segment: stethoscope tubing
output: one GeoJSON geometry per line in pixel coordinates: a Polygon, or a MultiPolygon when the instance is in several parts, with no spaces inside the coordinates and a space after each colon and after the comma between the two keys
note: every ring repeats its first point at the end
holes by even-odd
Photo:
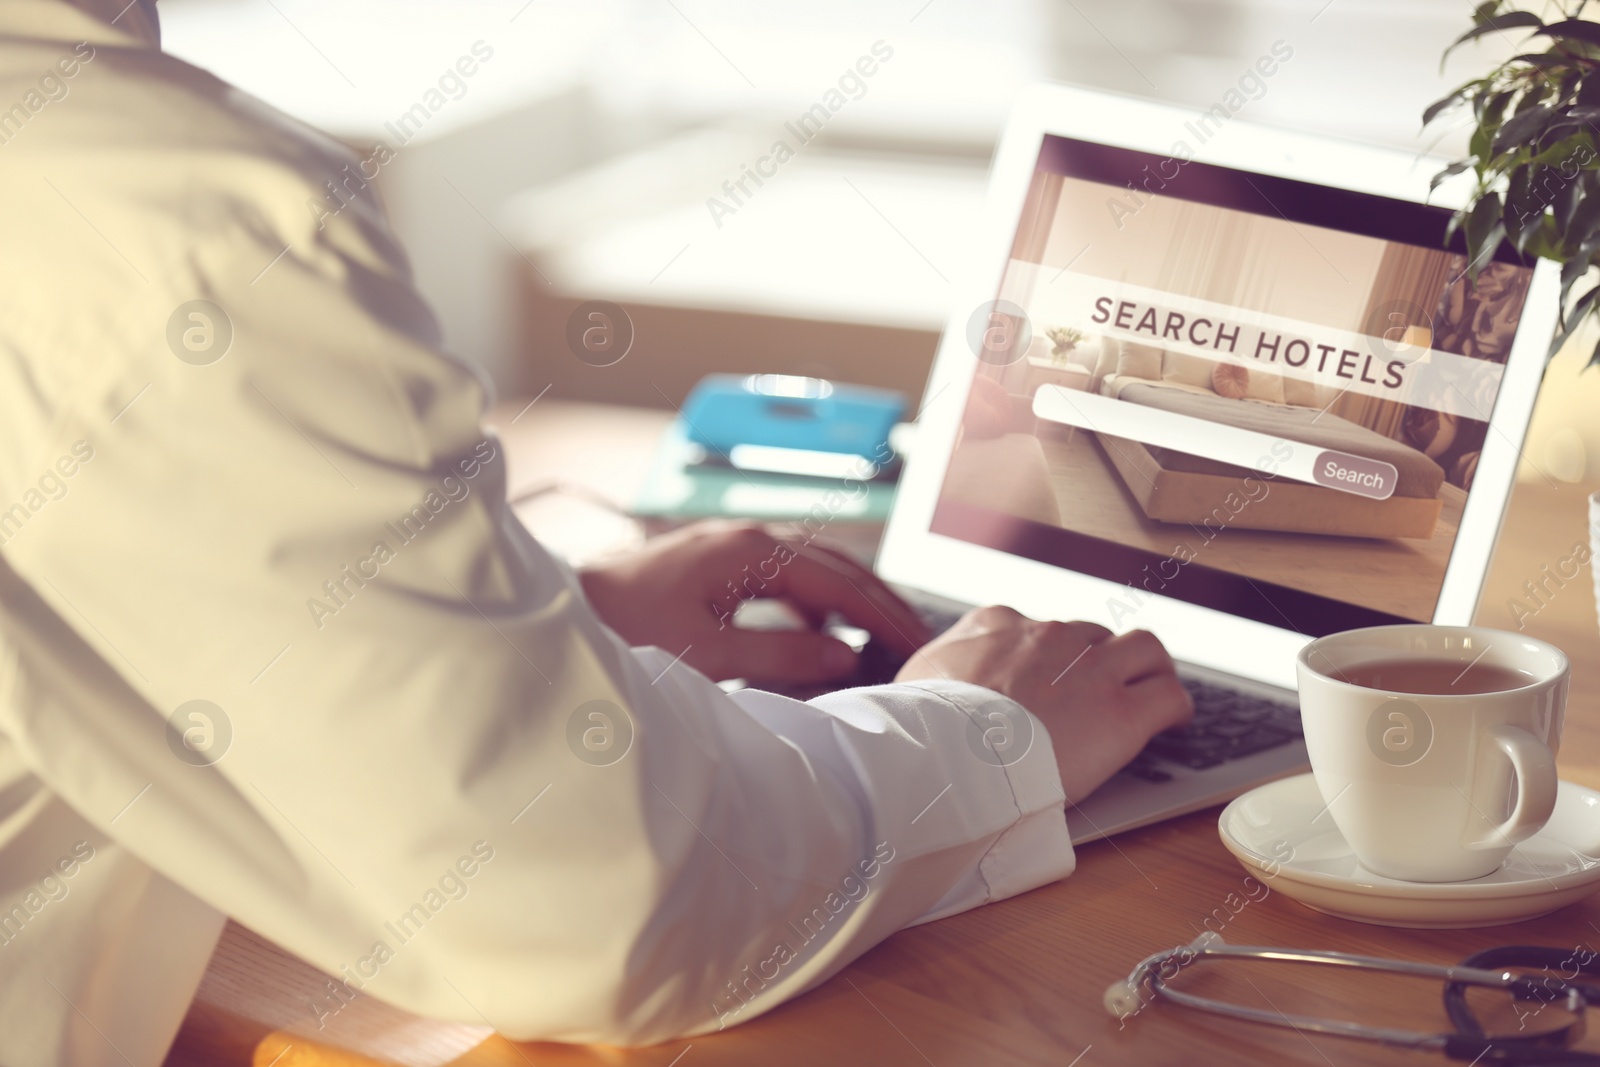
{"type": "Polygon", "coordinates": [[[1140,961],[1124,981],[1109,987],[1104,998],[1108,1012],[1124,1019],[1145,1003],[1140,988],[1148,987],[1151,997],[1235,1020],[1380,1043],[1396,1047],[1444,1052],[1450,1058],[1474,1060],[1483,1064],[1600,1064],[1600,1057],[1564,1049],[1560,1046],[1581,1036],[1583,1015],[1594,989],[1564,981],[1551,985],[1508,970],[1509,966],[1540,966],[1545,954],[1561,950],[1530,950],[1518,946],[1480,953],[1453,967],[1327,951],[1227,945],[1219,936],[1208,932],[1191,944],[1155,953],[1140,961]],[[1396,1029],[1246,1007],[1170,988],[1162,974],[1171,963],[1184,970],[1198,962],[1222,959],[1252,959],[1379,971],[1445,982],[1447,1012],[1457,1030],[1445,1033],[1396,1029]],[[1550,1033],[1528,1037],[1488,1038],[1465,1002],[1466,987],[1483,987],[1505,991],[1520,999],[1565,1000],[1561,1008],[1576,1017],[1571,1025],[1550,1033]]]}

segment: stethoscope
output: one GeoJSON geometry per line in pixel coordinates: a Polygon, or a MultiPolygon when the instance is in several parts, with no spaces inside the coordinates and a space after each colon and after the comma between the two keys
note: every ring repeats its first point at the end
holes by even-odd
{"type": "Polygon", "coordinates": [[[1111,1016],[1124,1020],[1140,1012],[1149,1000],[1160,999],[1237,1020],[1382,1043],[1412,1049],[1442,1052],[1447,1058],[1475,1064],[1506,1064],[1521,1067],[1600,1067],[1600,1054],[1572,1051],[1571,1047],[1584,1037],[1585,1012],[1590,1003],[1600,1003],[1600,985],[1572,982],[1578,974],[1600,976],[1600,960],[1593,951],[1580,963],[1574,951],[1533,946],[1508,946],[1477,952],[1457,966],[1442,966],[1324,951],[1228,945],[1210,931],[1189,944],[1153,954],[1140,961],[1127,978],[1107,988],[1103,1002],[1111,1016]],[[1171,988],[1168,984],[1180,970],[1202,961],[1224,959],[1267,960],[1380,971],[1444,981],[1444,1006],[1455,1031],[1439,1033],[1364,1026],[1359,1023],[1267,1011],[1203,997],[1171,988]],[[1523,1002],[1538,1001],[1571,1017],[1564,1025],[1528,1035],[1489,1035],[1467,1001],[1468,987],[1496,988],[1523,1002]],[[1513,972],[1510,968],[1542,968],[1544,976],[1533,977],[1513,972]]]}

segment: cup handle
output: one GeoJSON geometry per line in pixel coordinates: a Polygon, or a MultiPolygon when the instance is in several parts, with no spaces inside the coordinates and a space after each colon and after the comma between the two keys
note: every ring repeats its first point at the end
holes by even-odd
{"type": "Polygon", "coordinates": [[[1516,726],[1500,725],[1488,731],[1488,737],[1509,759],[1517,778],[1517,794],[1514,808],[1507,819],[1467,846],[1474,849],[1491,849],[1521,842],[1537,833],[1553,814],[1557,798],[1558,778],[1554,758],[1549,749],[1530,733],[1516,726]]]}

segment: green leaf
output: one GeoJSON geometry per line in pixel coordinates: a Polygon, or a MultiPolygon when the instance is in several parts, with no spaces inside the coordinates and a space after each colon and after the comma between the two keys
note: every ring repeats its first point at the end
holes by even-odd
{"type": "Polygon", "coordinates": [[[1562,329],[1563,340],[1578,328],[1583,318],[1594,310],[1596,306],[1595,302],[1600,293],[1600,284],[1589,290],[1574,303],[1562,322],[1562,329]]]}
{"type": "Polygon", "coordinates": [[[1467,273],[1470,280],[1475,283],[1482,269],[1493,257],[1492,249],[1497,248],[1504,235],[1504,227],[1497,222],[1486,239],[1483,247],[1488,251],[1480,251],[1479,255],[1469,259],[1467,273]]]}
{"type": "Polygon", "coordinates": [[[1544,27],[1544,22],[1531,12],[1511,11],[1503,14],[1475,15],[1475,19],[1481,18],[1481,22],[1457,38],[1444,52],[1441,63],[1457,47],[1469,41],[1490,33],[1521,27],[1544,27]]]}
{"type": "Polygon", "coordinates": [[[1555,111],[1554,105],[1540,104],[1520,111],[1505,122],[1493,136],[1492,155],[1500,155],[1514,146],[1532,142],[1549,122],[1555,111]]]}
{"type": "Polygon", "coordinates": [[[1546,353],[1547,360],[1555,357],[1564,345],[1571,332],[1558,325],[1546,353]]]}
{"type": "Polygon", "coordinates": [[[1576,87],[1581,72],[1576,67],[1553,64],[1544,71],[1546,77],[1554,82],[1556,90],[1556,99],[1558,103],[1567,102],[1576,87]]]}
{"type": "Polygon", "coordinates": [[[1557,185],[1555,193],[1551,200],[1551,208],[1559,229],[1566,233],[1571,226],[1574,214],[1581,201],[1584,185],[1580,178],[1581,173],[1568,177],[1557,167],[1546,168],[1547,180],[1553,178],[1557,185]]]}
{"type": "Polygon", "coordinates": [[[1496,126],[1501,122],[1507,107],[1516,94],[1516,90],[1504,90],[1490,95],[1483,111],[1482,120],[1492,126],[1496,126]]]}
{"type": "Polygon", "coordinates": [[[1454,162],[1433,176],[1429,188],[1430,193],[1436,190],[1438,186],[1450,178],[1465,171],[1472,166],[1473,160],[1469,159],[1463,159],[1454,162]]]}
{"type": "Polygon", "coordinates": [[[1564,244],[1575,253],[1600,232],[1600,192],[1592,172],[1584,174],[1584,194],[1575,207],[1570,221],[1563,230],[1564,244]]]}
{"type": "Polygon", "coordinates": [[[1563,174],[1573,172],[1581,163],[1573,163],[1587,146],[1586,127],[1572,127],[1575,132],[1568,136],[1554,141],[1526,161],[1532,166],[1553,166],[1564,169],[1563,174]]]}
{"type": "MultiPolygon", "coordinates": [[[[1540,161],[1545,162],[1552,151],[1576,136],[1582,131],[1588,128],[1585,123],[1569,119],[1558,113],[1553,117],[1551,122],[1529,145],[1530,154],[1528,162],[1540,161]]],[[[1563,158],[1557,151],[1557,163],[1563,158]]]]}
{"type": "Polygon", "coordinates": [[[1564,42],[1571,41],[1600,47],[1600,23],[1578,19],[1569,19],[1545,26],[1535,31],[1535,36],[1548,36],[1564,42]]]}
{"type": "Polygon", "coordinates": [[[1447,95],[1429,105],[1423,113],[1422,123],[1424,127],[1433,121],[1441,114],[1459,104],[1466,98],[1468,91],[1479,83],[1469,82],[1459,87],[1447,95]]]}
{"type": "Polygon", "coordinates": [[[1476,83],[1476,91],[1472,93],[1470,100],[1472,115],[1475,120],[1481,121],[1485,105],[1492,87],[1488,78],[1476,83]]]}
{"type": "Polygon", "coordinates": [[[1513,56],[1506,64],[1524,63],[1544,71],[1550,68],[1568,68],[1571,62],[1570,57],[1554,52],[1544,52],[1540,53],[1523,53],[1513,56]]]}
{"type": "Polygon", "coordinates": [[[1586,76],[1576,95],[1576,103],[1585,106],[1600,105],[1600,77],[1586,76]]]}
{"type": "Polygon", "coordinates": [[[1594,265],[1595,256],[1600,250],[1600,232],[1594,232],[1584,236],[1581,240],[1573,240],[1571,254],[1567,256],[1563,265],[1561,275],[1560,306],[1565,306],[1567,299],[1574,284],[1588,273],[1589,269],[1594,265]]]}
{"type": "Polygon", "coordinates": [[[1516,108],[1518,113],[1544,101],[1552,95],[1553,87],[1547,79],[1539,79],[1527,86],[1516,108]]]}
{"type": "Polygon", "coordinates": [[[1477,171],[1481,176],[1484,172],[1490,155],[1490,140],[1492,133],[1492,127],[1481,124],[1474,129],[1470,138],[1468,150],[1470,156],[1475,159],[1477,171]]]}
{"type": "Polygon", "coordinates": [[[1563,265],[1561,275],[1561,303],[1564,305],[1572,287],[1580,279],[1587,274],[1592,265],[1588,257],[1583,255],[1581,248],[1578,254],[1571,257],[1563,265]]]}
{"type": "Polygon", "coordinates": [[[1535,194],[1534,171],[1526,165],[1520,165],[1511,171],[1507,184],[1504,222],[1509,235],[1519,252],[1525,249],[1527,239],[1536,233],[1544,214],[1545,203],[1535,194]]]}
{"type": "Polygon", "coordinates": [[[1556,354],[1574,331],[1584,315],[1592,310],[1597,294],[1600,294],[1600,285],[1592,288],[1574,304],[1570,312],[1563,318],[1559,319],[1559,326],[1549,348],[1548,355],[1552,357],[1556,354]]]}
{"type": "Polygon", "coordinates": [[[1569,332],[1576,327],[1586,313],[1594,307],[1595,301],[1600,294],[1600,284],[1589,290],[1575,302],[1565,319],[1564,325],[1569,332]]]}
{"type": "Polygon", "coordinates": [[[1502,205],[1499,193],[1490,192],[1479,198],[1467,217],[1464,228],[1468,247],[1469,273],[1476,279],[1478,267],[1491,256],[1505,228],[1502,222],[1502,205]]]}
{"type": "Polygon", "coordinates": [[[1564,252],[1561,234],[1553,218],[1545,214],[1540,220],[1532,235],[1526,239],[1526,255],[1563,262],[1566,257],[1564,252]]]}

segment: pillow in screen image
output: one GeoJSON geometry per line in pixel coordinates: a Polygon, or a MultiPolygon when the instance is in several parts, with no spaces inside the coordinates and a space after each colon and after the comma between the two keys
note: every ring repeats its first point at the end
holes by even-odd
{"type": "Polygon", "coordinates": [[[1282,378],[1284,402],[1290,405],[1321,408],[1323,405],[1319,388],[1313,381],[1284,374],[1282,378]]]}
{"type": "Polygon", "coordinates": [[[1220,395],[1233,399],[1242,399],[1246,394],[1247,387],[1251,374],[1245,367],[1235,364],[1217,363],[1212,373],[1211,384],[1214,391],[1220,395]]]}
{"type": "Polygon", "coordinates": [[[1123,341],[1117,363],[1116,373],[1120,377],[1129,377],[1155,381],[1162,380],[1162,351],[1157,348],[1123,341]]]}
{"type": "Polygon", "coordinates": [[[1248,368],[1235,364],[1219,363],[1213,372],[1211,386],[1218,394],[1236,399],[1247,399],[1279,404],[1286,404],[1286,380],[1275,372],[1248,368]]]}
{"type": "Polygon", "coordinates": [[[1200,357],[1174,352],[1165,352],[1163,360],[1161,377],[1163,381],[1209,390],[1213,389],[1213,372],[1217,364],[1213,361],[1200,357]]]}
{"type": "Polygon", "coordinates": [[[1110,336],[1103,336],[1099,338],[1098,355],[1093,368],[1089,385],[1089,392],[1099,392],[1102,381],[1109,375],[1116,373],[1122,349],[1122,342],[1110,336]]]}
{"type": "Polygon", "coordinates": [[[1262,401],[1282,405],[1286,403],[1286,394],[1284,378],[1279,374],[1273,371],[1250,369],[1248,373],[1245,392],[1245,399],[1262,401]]]}

